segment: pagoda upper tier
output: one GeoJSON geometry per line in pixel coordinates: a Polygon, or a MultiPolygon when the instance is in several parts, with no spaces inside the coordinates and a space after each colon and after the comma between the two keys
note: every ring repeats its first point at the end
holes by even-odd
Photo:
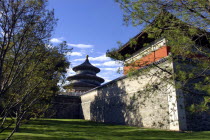
{"type": "Polygon", "coordinates": [[[95,75],[100,72],[100,69],[94,66],[89,62],[88,56],[87,54],[85,62],[73,68],[73,69],[76,73],[75,75],[71,76],[68,77],[67,80],[70,81],[70,84],[64,87],[66,89],[70,92],[84,92],[91,89],[101,85],[104,81],[104,79],[97,76],[95,75]]]}

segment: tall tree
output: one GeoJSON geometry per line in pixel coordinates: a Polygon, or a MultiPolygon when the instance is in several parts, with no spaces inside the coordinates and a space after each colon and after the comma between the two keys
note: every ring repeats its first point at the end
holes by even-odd
{"type": "Polygon", "coordinates": [[[57,84],[61,76],[64,76],[65,70],[69,64],[63,54],[67,51],[65,43],[57,47],[50,46],[49,41],[52,32],[56,24],[56,20],[54,17],[54,12],[46,9],[47,0],[4,0],[0,2],[0,32],[1,30],[0,39],[0,107],[2,108],[0,113],[1,117],[0,126],[1,132],[15,123],[15,126],[11,134],[8,139],[12,136],[15,131],[17,131],[23,119],[32,117],[35,112],[42,112],[44,108],[44,104],[48,107],[49,100],[58,90],[57,84]],[[43,109],[38,111],[37,106],[41,103],[42,105],[43,109]],[[10,124],[6,121],[9,116],[12,120],[10,124]],[[46,102],[39,102],[44,101],[46,102]]]}
{"type": "Polygon", "coordinates": [[[171,13],[175,16],[192,26],[195,27],[201,28],[205,30],[210,30],[210,1],[208,0],[115,0],[116,2],[120,4],[120,6],[124,11],[124,20],[129,23],[130,22],[134,25],[139,25],[151,23],[154,19],[161,11],[165,10],[171,13]]]}
{"type": "MultiPolygon", "coordinates": [[[[176,74],[171,72],[166,69],[162,69],[163,71],[176,77],[176,81],[179,81],[180,85],[176,84],[176,88],[180,88],[186,92],[184,93],[189,93],[194,94],[203,93],[204,97],[204,101],[200,104],[191,106],[191,110],[197,112],[195,111],[209,110],[208,102],[210,102],[209,73],[210,69],[209,65],[210,49],[210,0],[116,0],[117,3],[119,3],[124,12],[124,20],[127,25],[131,24],[134,26],[141,26],[145,29],[142,31],[148,33],[148,39],[166,38],[168,47],[170,45],[171,54],[169,59],[179,62],[180,66],[178,66],[176,74]],[[186,58],[190,58],[190,62],[185,62],[186,58]],[[203,59],[197,56],[202,54],[203,59]],[[186,69],[191,65],[190,69],[186,69]],[[182,58],[182,64],[180,63],[182,58]]],[[[128,54],[123,56],[118,53],[118,49],[112,49],[107,51],[107,55],[114,59],[120,60],[124,60],[131,56],[128,54]]],[[[140,67],[144,66],[146,62],[141,62],[137,63],[125,64],[134,67],[140,67]]],[[[133,39],[130,42],[130,47],[134,47],[138,44],[137,40],[133,39]]],[[[146,44],[142,44],[143,47],[149,45],[145,43],[146,44]]]]}

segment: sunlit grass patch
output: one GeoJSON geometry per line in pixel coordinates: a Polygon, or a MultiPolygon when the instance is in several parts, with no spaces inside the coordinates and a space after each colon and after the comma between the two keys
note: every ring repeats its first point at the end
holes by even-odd
{"type": "MultiPolygon", "coordinates": [[[[127,126],[123,125],[112,125],[108,124],[98,123],[82,120],[60,119],[39,119],[37,120],[33,120],[26,124],[22,126],[19,132],[15,133],[12,139],[15,140],[26,140],[24,139],[31,140],[130,140],[151,140],[149,139],[160,140],[210,140],[210,131],[196,132],[190,132],[182,133],[178,132],[166,131],[154,129],[148,129],[136,127],[127,126]]],[[[5,132],[0,135],[0,139],[4,139],[10,132],[5,132]]]]}

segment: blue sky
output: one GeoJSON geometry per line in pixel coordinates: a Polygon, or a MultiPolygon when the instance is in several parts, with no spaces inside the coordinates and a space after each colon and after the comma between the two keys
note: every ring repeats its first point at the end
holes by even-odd
{"type": "MultiPolygon", "coordinates": [[[[125,26],[123,22],[123,12],[120,8],[118,4],[113,0],[49,0],[49,9],[55,9],[55,17],[59,19],[52,38],[50,43],[57,44],[63,41],[67,41],[69,48],[73,47],[73,52],[66,55],[71,63],[71,67],[81,64],[85,60],[85,56],[89,54],[90,62],[101,69],[101,72],[97,75],[105,79],[106,83],[107,82],[114,79],[122,75],[116,72],[120,65],[105,56],[106,51],[111,48],[118,47],[117,41],[125,43],[131,38],[141,31],[140,27],[125,26]]],[[[70,67],[68,70],[68,75],[74,74],[70,67]]]]}

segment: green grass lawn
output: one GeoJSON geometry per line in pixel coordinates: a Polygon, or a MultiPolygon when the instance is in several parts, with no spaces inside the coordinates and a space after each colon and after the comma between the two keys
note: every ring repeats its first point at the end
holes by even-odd
{"type": "MultiPolygon", "coordinates": [[[[60,119],[41,119],[32,121],[28,124],[23,125],[20,130],[21,131],[17,133],[11,138],[14,140],[142,140],[148,140],[152,139],[159,140],[210,140],[210,131],[196,132],[190,132],[184,133],[178,132],[166,131],[150,129],[145,129],[136,127],[132,127],[119,125],[110,125],[82,120],[60,119]]],[[[5,132],[0,134],[0,139],[4,139],[9,133],[5,132]]]]}

